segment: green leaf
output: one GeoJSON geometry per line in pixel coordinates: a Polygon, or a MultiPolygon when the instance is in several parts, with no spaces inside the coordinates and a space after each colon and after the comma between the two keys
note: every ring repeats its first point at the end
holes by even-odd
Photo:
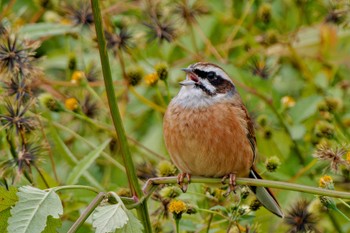
{"type": "Polygon", "coordinates": [[[11,215],[10,212],[11,206],[15,205],[15,204],[18,200],[18,198],[16,194],[17,190],[17,188],[10,186],[8,191],[5,187],[0,187],[0,224],[0,232],[6,232],[6,231],[8,224],[7,225],[8,220],[11,215]]]}
{"type": "Polygon", "coordinates": [[[48,216],[47,220],[47,224],[43,232],[41,233],[58,233],[57,228],[61,227],[62,223],[63,222],[59,219],[53,218],[52,216],[48,216]]]}
{"type": "Polygon", "coordinates": [[[18,198],[16,194],[17,192],[17,188],[12,186],[10,186],[8,191],[5,187],[0,187],[0,212],[11,208],[11,206],[15,205],[15,204],[18,200],[18,198]]]}
{"type": "Polygon", "coordinates": [[[101,233],[114,232],[116,229],[121,228],[129,221],[128,215],[127,214],[123,208],[123,206],[122,202],[119,202],[119,203],[111,205],[100,206],[96,208],[93,214],[93,227],[97,229],[96,230],[95,233],[101,233]]]}
{"type": "MultiPolygon", "coordinates": [[[[55,149],[65,160],[68,164],[73,166],[78,164],[79,161],[78,161],[74,155],[60,137],[57,131],[52,124],[50,127],[50,132],[53,140],[55,144],[55,149]]],[[[86,171],[84,174],[84,177],[94,186],[101,190],[105,190],[104,189],[96,179],[86,171]]]]}
{"type": "Polygon", "coordinates": [[[79,28],[68,25],[59,24],[51,23],[38,23],[34,24],[27,24],[22,27],[19,31],[19,34],[23,35],[27,38],[32,39],[37,39],[43,37],[47,37],[60,35],[64,35],[68,33],[77,33],[79,32],[79,28]]]}
{"type": "Polygon", "coordinates": [[[129,219],[129,220],[126,225],[122,228],[115,231],[117,233],[142,233],[143,231],[143,226],[139,220],[133,215],[131,211],[127,210],[126,209],[126,213],[129,219]]]}
{"type": "Polygon", "coordinates": [[[30,186],[19,187],[19,192],[16,194],[19,198],[19,202],[11,210],[11,216],[8,221],[9,226],[7,227],[8,232],[25,233],[40,233],[45,229],[47,217],[51,215],[54,218],[59,218],[59,215],[63,214],[63,209],[62,204],[58,196],[52,189],[48,191],[41,190],[30,186]]]}
{"type": "Polygon", "coordinates": [[[290,114],[293,119],[294,122],[297,123],[301,122],[314,114],[315,114],[317,110],[318,104],[322,99],[322,97],[314,95],[315,96],[310,96],[303,99],[299,99],[294,107],[290,110],[290,114]]]}
{"type": "Polygon", "coordinates": [[[109,143],[110,141],[110,139],[108,139],[108,140],[94,150],[92,151],[80,161],[79,161],[70,174],[67,181],[67,184],[75,184],[86,170],[90,167],[93,162],[98,158],[101,153],[109,143]]]}

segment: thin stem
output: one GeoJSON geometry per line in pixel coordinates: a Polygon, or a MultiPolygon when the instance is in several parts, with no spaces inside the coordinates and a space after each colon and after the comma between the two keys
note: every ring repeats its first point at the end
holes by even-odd
{"type": "Polygon", "coordinates": [[[209,233],[210,228],[214,214],[213,216],[213,213],[210,213],[209,219],[207,224],[206,233],[209,233]]]}
{"type": "Polygon", "coordinates": [[[293,146],[300,162],[301,164],[305,164],[305,161],[303,157],[300,149],[297,142],[292,138],[291,133],[286,123],[285,123],[283,118],[277,110],[273,104],[272,99],[269,98],[262,94],[258,92],[254,89],[248,86],[243,83],[236,80],[235,79],[235,84],[236,84],[248,92],[256,96],[265,102],[270,108],[276,116],[285,132],[287,133],[293,144],[293,146]]]}
{"type": "Polygon", "coordinates": [[[81,185],[67,185],[63,186],[60,186],[52,188],[55,192],[64,190],[77,189],[81,189],[91,191],[97,193],[99,193],[99,190],[97,188],[89,186],[81,185]]]}
{"type": "Polygon", "coordinates": [[[106,196],[107,195],[103,192],[100,192],[87,207],[77,220],[72,226],[69,230],[68,233],[75,233],[86,220],[90,215],[96,208],[106,196]]]}
{"type": "Polygon", "coordinates": [[[167,101],[168,105],[171,100],[171,96],[168,82],[167,80],[164,80],[164,82],[167,94],[167,101]]]}
{"type": "Polygon", "coordinates": [[[44,176],[37,165],[34,163],[33,165],[37,171],[42,180],[47,188],[51,188],[50,187],[44,176]]]}
{"type": "MultiPolygon", "coordinates": [[[[350,199],[350,192],[345,192],[312,187],[304,185],[287,183],[288,182],[275,181],[258,179],[244,178],[237,178],[236,182],[238,185],[259,186],[287,190],[300,192],[318,195],[333,197],[337,198],[350,199]]],[[[158,178],[152,178],[148,180],[145,184],[143,188],[144,193],[148,193],[148,192],[154,185],[165,184],[173,184],[177,183],[177,177],[160,177],[158,178]]],[[[215,178],[193,177],[191,179],[191,183],[198,183],[217,184],[221,183],[221,179],[215,178]]],[[[187,179],[185,179],[184,183],[188,183],[187,179]]]]}
{"type": "MultiPolygon", "coordinates": [[[[124,126],[123,126],[118,106],[116,101],[109,60],[106,43],[104,36],[100,8],[98,0],[91,0],[91,2],[95,23],[95,27],[98,44],[103,75],[105,83],[105,87],[107,94],[108,101],[114,126],[118,136],[122,157],[124,162],[130,189],[134,197],[138,198],[142,198],[143,194],[138,182],[136,172],[129,148],[125,132],[124,126]]],[[[152,232],[151,225],[146,202],[143,202],[137,209],[138,215],[144,227],[146,233],[148,232],[152,232]]]]}
{"type": "Polygon", "coordinates": [[[133,95],[143,103],[148,106],[159,112],[164,113],[165,113],[165,108],[162,108],[164,107],[158,105],[147,99],[135,91],[134,87],[130,86],[129,89],[133,95]]]}
{"type": "Polygon", "coordinates": [[[158,85],[155,86],[158,97],[162,105],[163,106],[167,106],[166,101],[165,101],[163,96],[162,93],[161,93],[158,85]]]}
{"type": "Polygon", "coordinates": [[[338,200],[344,205],[350,209],[350,205],[343,200],[339,198],[338,200]]]}
{"type": "Polygon", "coordinates": [[[243,23],[245,19],[248,15],[250,12],[251,7],[254,2],[254,0],[249,0],[242,15],[237,23],[235,23],[235,26],[233,30],[229,36],[228,36],[225,45],[226,43],[226,48],[223,50],[226,51],[225,58],[227,58],[229,54],[229,47],[231,47],[231,45],[234,39],[243,23]]]}
{"type": "Polygon", "coordinates": [[[206,36],[199,25],[197,24],[195,24],[197,29],[198,34],[201,36],[204,41],[204,42],[211,52],[216,58],[216,59],[220,61],[220,62],[225,64],[226,62],[226,60],[221,56],[217,50],[212,44],[211,42],[206,36]]]}

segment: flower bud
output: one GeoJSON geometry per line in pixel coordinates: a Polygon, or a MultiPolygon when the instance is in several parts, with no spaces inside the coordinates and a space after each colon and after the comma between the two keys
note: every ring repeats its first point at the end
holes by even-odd
{"type": "Polygon", "coordinates": [[[255,199],[250,203],[249,208],[253,211],[257,211],[262,205],[260,201],[256,199],[255,199]]]}
{"type": "Polygon", "coordinates": [[[157,167],[158,172],[158,176],[163,177],[174,176],[176,174],[177,170],[175,166],[170,162],[166,160],[164,160],[160,162],[157,167]]]}
{"type": "Polygon", "coordinates": [[[127,77],[128,83],[133,86],[137,86],[141,80],[144,74],[144,72],[142,68],[140,67],[135,67],[127,71],[126,75],[127,77]]]}
{"type": "Polygon", "coordinates": [[[41,94],[38,98],[41,105],[47,108],[51,111],[56,112],[58,112],[63,109],[62,108],[61,104],[50,94],[47,93],[41,94]]]}
{"type": "Polygon", "coordinates": [[[265,165],[266,169],[270,172],[274,172],[278,169],[281,164],[281,163],[278,157],[274,156],[272,157],[271,157],[267,159],[266,158],[265,165]]]}
{"type": "Polygon", "coordinates": [[[156,73],[157,73],[160,80],[166,80],[168,75],[168,67],[166,63],[159,63],[155,65],[155,67],[156,73]]]}
{"type": "Polygon", "coordinates": [[[160,195],[165,198],[170,198],[172,199],[178,197],[182,192],[180,188],[176,186],[167,186],[160,190],[160,195]]]}

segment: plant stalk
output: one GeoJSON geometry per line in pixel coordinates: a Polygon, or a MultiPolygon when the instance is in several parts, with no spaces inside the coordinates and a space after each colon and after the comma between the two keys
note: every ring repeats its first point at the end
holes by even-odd
{"type": "MultiPolygon", "coordinates": [[[[306,193],[317,195],[326,196],[337,198],[350,199],[350,192],[346,192],[340,191],[330,190],[314,187],[309,186],[278,181],[264,180],[260,179],[242,178],[237,178],[236,181],[237,185],[260,186],[288,190],[306,193]]],[[[177,183],[177,177],[166,177],[152,178],[147,181],[143,189],[144,193],[150,195],[148,190],[152,189],[154,185],[165,184],[173,184],[177,183]]],[[[191,177],[191,183],[198,183],[217,184],[221,184],[221,179],[217,178],[191,177]]],[[[187,183],[187,179],[185,179],[184,182],[187,183]]]]}
{"type": "MultiPolygon", "coordinates": [[[[115,129],[117,133],[120,145],[122,155],[131,192],[136,199],[142,198],[143,194],[141,189],[139,185],[134,165],[129,148],[124,128],[122,122],[118,106],[116,101],[113,83],[107,49],[102,23],[102,20],[100,8],[98,0],[91,0],[92,9],[94,17],[96,34],[97,38],[100,57],[103,74],[107,96],[110,110],[115,129]]],[[[152,232],[150,220],[147,208],[147,203],[143,202],[140,206],[137,207],[137,212],[140,219],[144,226],[145,232],[152,232]]]]}
{"type": "Polygon", "coordinates": [[[75,233],[79,228],[86,220],[90,215],[96,208],[101,202],[105,197],[106,195],[104,192],[100,192],[87,207],[77,220],[72,226],[69,230],[68,233],[75,233]]]}

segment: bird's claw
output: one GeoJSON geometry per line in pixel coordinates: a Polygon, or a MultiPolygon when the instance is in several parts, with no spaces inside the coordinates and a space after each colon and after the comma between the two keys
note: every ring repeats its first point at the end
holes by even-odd
{"type": "Polygon", "coordinates": [[[181,173],[179,174],[178,174],[177,178],[177,182],[180,186],[181,190],[185,193],[187,191],[188,185],[189,184],[191,179],[191,175],[188,173],[181,173]],[[187,178],[187,182],[185,184],[184,181],[185,176],[187,178]]]}
{"type": "Polygon", "coordinates": [[[229,186],[227,191],[224,195],[226,198],[231,192],[235,193],[236,185],[236,174],[234,173],[230,173],[229,175],[225,175],[222,179],[221,181],[224,185],[227,178],[228,180],[229,178],[229,186]]]}

